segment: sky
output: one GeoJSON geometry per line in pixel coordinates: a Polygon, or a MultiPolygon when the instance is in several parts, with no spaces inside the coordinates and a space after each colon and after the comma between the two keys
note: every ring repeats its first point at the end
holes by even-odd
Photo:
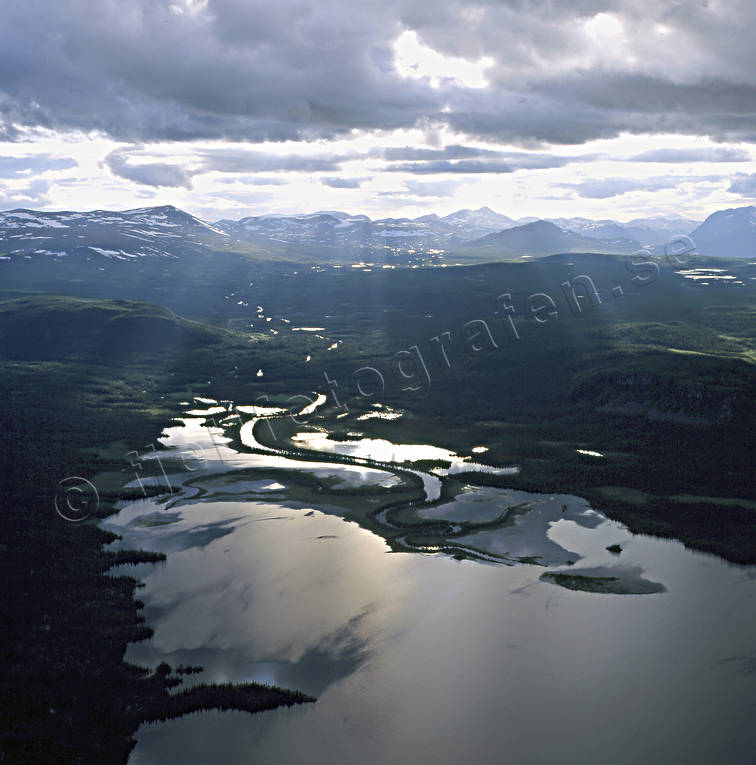
{"type": "Polygon", "coordinates": [[[170,203],[208,220],[260,214],[340,210],[377,217],[409,217],[486,206],[509,216],[629,218],[678,215],[699,220],[717,209],[756,204],[756,4],[751,0],[572,0],[435,0],[320,0],[3,0],[0,33],[0,209],[82,210],[131,208],[170,203]]]}

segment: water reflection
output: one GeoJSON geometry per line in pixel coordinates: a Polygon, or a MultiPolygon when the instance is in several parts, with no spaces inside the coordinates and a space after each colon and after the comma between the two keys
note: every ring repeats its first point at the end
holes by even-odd
{"type": "MultiPolygon", "coordinates": [[[[127,505],[106,524],[124,536],[123,545],[171,551],[165,564],[139,567],[148,622],[156,628],[153,640],[129,646],[126,659],[142,664],[202,664],[206,672],[189,680],[253,680],[278,683],[317,694],[317,704],[256,715],[207,713],[141,729],[130,763],[360,762],[369,765],[409,761],[460,762],[749,762],[756,745],[756,644],[756,580],[753,567],[731,566],[712,556],[693,553],[674,541],[634,536],[575,497],[465,486],[452,501],[416,508],[425,520],[485,521],[506,508],[521,506],[510,527],[469,535],[465,543],[514,555],[537,553],[544,565],[494,566],[448,556],[392,553],[382,538],[339,517],[338,496],[293,501],[286,478],[252,477],[255,470],[281,469],[310,474],[362,469],[262,454],[238,454],[218,440],[201,473],[194,473],[185,493],[167,503],[152,499],[127,505]],[[540,579],[544,571],[605,578],[611,572],[662,584],[666,592],[619,595],[576,590],[540,579]],[[620,544],[619,558],[605,548],[620,544]]],[[[182,437],[175,431],[167,439],[179,446],[182,437]]],[[[190,426],[187,441],[200,437],[190,426]]]]}

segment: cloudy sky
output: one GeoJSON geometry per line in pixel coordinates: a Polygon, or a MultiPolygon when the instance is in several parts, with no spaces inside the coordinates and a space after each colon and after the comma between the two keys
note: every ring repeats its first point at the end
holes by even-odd
{"type": "Polygon", "coordinates": [[[0,33],[0,209],[116,209],[169,203],[210,219],[274,212],[305,212],[330,208],[371,215],[419,215],[485,205],[509,215],[612,217],[619,220],[666,213],[702,218],[717,208],[756,204],[756,8],[754,0],[572,0],[435,0],[266,0],[3,0],[0,33]]]}

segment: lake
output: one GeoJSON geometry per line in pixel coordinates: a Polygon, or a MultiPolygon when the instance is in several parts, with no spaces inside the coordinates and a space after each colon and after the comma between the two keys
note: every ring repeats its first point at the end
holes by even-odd
{"type": "Polygon", "coordinates": [[[752,763],[756,735],[756,567],[734,566],[710,555],[688,551],[678,542],[633,535],[577,498],[468,486],[452,499],[420,508],[421,517],[490,520],[499,508],[519,508],[508,526],[467,536],[458,544],[502,556],[498,564],[434,553],[392,551],[384,538],[342,518],[353,496],[339,500],[338,489],[389,491],[397,476],[377,467],[294,460],[275,454],[239,454],[230,448],[218,429],[202,428],[202,418],[186,417],[183,427],[168,428],[162,441],[169,447],[203,453],[184,474],[185,491],[170,500],[148,499],[127,504],[103,524],[124,537],[122,545],[167,552],[166,563],[121,568],[146,584],[139,592],[154,639],[128,647],[127,660],[153,667],[160,663],[203,665],[206,671],[187,682],[240,680],[277,684],[314,694],[318,702],[256,714],[209,712],[140,728],[130,763],[326,763],[479,762],[752,763]],[[616,594],[572,589],[541,577],[552,571],[579,580],[653,583],[647,594],[616,594]],[[318,490],[305,499],[297,485],[302,475],[328,483],[327,502],[318,490]],[[516,562],[520,554],[542,557],[543,566],[516,562]],[[623,550],[616,556],[605,549],[616,543],[623,550]]]}

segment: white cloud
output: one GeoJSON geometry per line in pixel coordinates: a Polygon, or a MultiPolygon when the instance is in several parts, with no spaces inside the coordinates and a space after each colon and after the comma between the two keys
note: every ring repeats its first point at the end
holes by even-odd
{"type": "Polygon", "coordinates": [[[404,77],[428,81],[433,88],[439,88],[443,81],[454,82],[469,88],[484,88],[489,84],[485,74],[486,70],[493,65],[494,59],[490,56],[483,56],[474,61],[460,57],[445,55],[422,43],[415,30],[405,30],[394,42],[394,64],[398,72],[404,77]]]}

